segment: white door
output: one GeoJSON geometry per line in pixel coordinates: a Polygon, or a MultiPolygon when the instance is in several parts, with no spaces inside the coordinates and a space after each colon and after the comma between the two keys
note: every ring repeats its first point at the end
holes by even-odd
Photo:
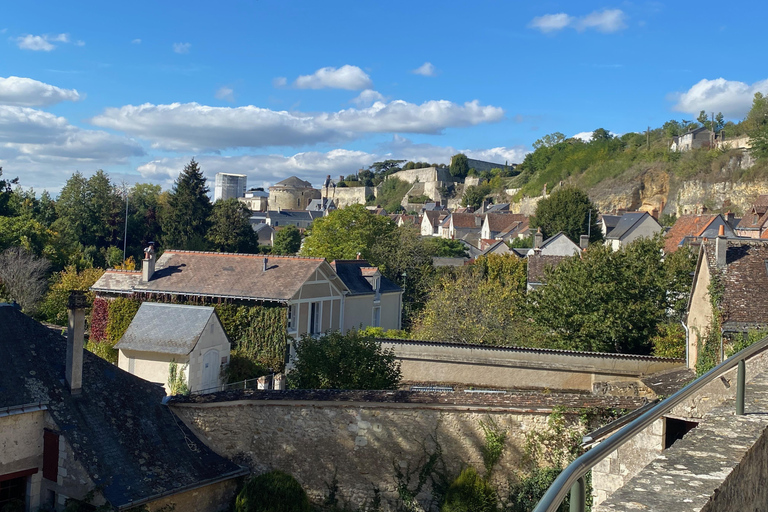
{"type": "Polygon", "coordinates": [[[203,367],[201,388],[204,390],[208,390],[211,392],[217,390],[212,388],[218,388],[219,384],[219,351],[213,349],[204,354],[203,361],[203,367]]]}

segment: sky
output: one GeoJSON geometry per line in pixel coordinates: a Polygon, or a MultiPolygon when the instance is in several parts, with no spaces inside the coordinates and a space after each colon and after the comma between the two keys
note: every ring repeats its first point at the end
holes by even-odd
{"type": "Polygon", "coordinates": [[[268,186],[294,174],[318,186],[326,176],[348,175],[379,160],[394,159],[448,163],[455,152],[496,163],[520,163],[538,138],[556,131],[580,137],[600,127],[619,134],[660,126],[669,119],[695,119],[700,110],[719,112],[736,121],[748,112],[755,92],[768,93],[764,27],[768,6],[759,2],[593,2],[476,0],[472,2],[291,0],[219,1],[136,0],[131,2],[0,2],[0,166],[5,177],[19,177],[21,187],[57,193],[76,170],[88,177],[101,168],[117,183],[156,183],[168,190],[184,166],[194,157],[210,180],[217,172],[246,173],[249,187],[268,186]]]}

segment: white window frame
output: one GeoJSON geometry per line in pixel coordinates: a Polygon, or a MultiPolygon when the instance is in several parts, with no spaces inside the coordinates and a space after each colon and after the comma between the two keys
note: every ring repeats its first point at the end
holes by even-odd
{"type": "Polygon", "coordinates": [[[381,307],[379,306],[374,306],[372,310],[372,324],[371,322],[372,327],[381,327],[381,307]]]}

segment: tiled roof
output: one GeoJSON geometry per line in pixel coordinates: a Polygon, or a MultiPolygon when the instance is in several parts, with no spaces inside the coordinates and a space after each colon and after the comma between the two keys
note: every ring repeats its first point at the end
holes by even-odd
{"type": "Polygon", "coordinates": [[[529,218],[523,214],[519,214],[495,212],[496,213],[488,213],[484,216],[487,220],[489,228],[491,232],[504,232],[509,231],[519,223],[528,224],[529,218]]]}
{"type": "Polygon", "coordinates": [[[210,319],[215,315],[213,307],[197,306],[143,302],[123,336],[115,346],[116,349],[132,350],[166,354],[187,355],[193,350],[210,319]],[[171,323],[168,318],[174,319],[171,323]]]}
{"type": "MultiPolygon", "coordinates": [[[[356,295],[373,294],[375,293],[371,285],[365,277],[365,275],[372,275],[379,269],[371,266],[365,259],[355,260],[334,260],[331,265],[341,280],[350,291],[350,295],[356,295]]],[[[380,293],[398,292],[402,290],[400,287],[382,275],[380,279],[380,293]]]]}
{"type": "Polygon", "coordinates": [[[759,211],[756,213],[748,213],[743,216],[738,226],[740,230],[741,229],[746,229],[757,230],[762,228],[768,221],[768,212],[764,212],[761,215],[759,211]]]}
{"type": "Polygon", "coordinates": [[[133,289],[140,281],[142,275],[140,271],[124,271],[108,269],[104,273],[94,284],[91,289],[98,292],[121,293],[128,294],[132,293],[133,289]]]}
{"type": "Polygon", "coordinates": [[[560,256],[548,255],[535,254],[528,256],[527,262],[528,283],[535,284],[542,284],[546,283],[545,276],[546,269],[555,267],[565,260],[572,257],[570,256],[560,256]]]}
{"type": "Polygon", "coordinates": [[[702,244],[707,263],[713,275],[718,272],[724,288],[721,308],[723,313],[723,328],[728,329],[730,324],[768,324],[768,242],[760,240],[727,240],[726,266],[720,270],[716,266],[715,245],[717,240],[710,240],[702,244]]]}
{"type": "Polygon", "coordinates": [[[308,258],[304,257],[184,251],[168,250],[157,260],[155,273],[148,283],[141,282],[139,274],[132,283],[132,288],[119,288],[113,285],[113,271],[108,271],[91,287],[96,291],[119,293],[143,292],[164,294],[232,298],[251,300],[286,301],[292,298],[301,287],[326,260],[319,258],[308,258]],[[265,258],[267,262],[267,270],[263,271],[265,258]]]}
{"type": "Polygon", "coordinates": [[[17,405],[21,402],[47,402],[47,412],[72,448],[74,455],[113,507],[120,507],[163,493],[171,494],[228,476],[233,477],[247,472],[213,452],[161,403],[165,393],[160,387],[132,375],[87,351],[83,355],[82,391],[73,397],[65,383],[66,339],[11,307],[0,307],[0,359],[14,362],[0,371],[0,407],[17,405]]]}
{"type": "Polygon", "coordinates": [[[424,217],[426,217],[429,222],[434,226],[441,220],[441,216],[446,215],[441,211],[432,211],[428,210],[424,212],[424,217]]]}
{"type": "Polygon", "coordinates": [[[665,253],[669,254],[677,250],[686,237],[698,237],[717,216],[716,214],[706,214],[702,215],[684,215],[679,217],[666,235],[665,248],[665,253]]]}
{"type": "Polygon", "coordinates": [[[451,217],[454,229],[471,229],[480,228],[482,224],[482,218],[472,213],[453,213],[451,217]]]}
{"type": "Polygon", "coordinates": [[[758,196],[754,203],[753,208],[757,211],[758,215],[763,213],[768,212],[768,194],[763,194],[758,196]]]}

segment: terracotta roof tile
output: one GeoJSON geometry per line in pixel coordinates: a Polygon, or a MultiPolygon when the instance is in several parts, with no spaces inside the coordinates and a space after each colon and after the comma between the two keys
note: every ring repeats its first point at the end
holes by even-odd
{"type": "Polygon", "coordinates": [[[664,251],[668,254],[677,250],[682,242],[687,237],[694,237],[699,236],[705,231],[707,227],[717,216],[716,214],[707,214],[703,215],[684,215],[679,217],[671,229],[667,232],[664,251]]]}
{"type": "Polygon", "coordinates": [[[451,217],[454,229],[471,229],[480,228],[482,224],[482,219],[479,217],[472,213],[454,213],[451,217]]]}
{"type": "Polygon", "coordinates": [[[485,215],[491,232],[504,232],[509,231],[515,227],[517,223],[523,223],[528,226],[529,218],[522,214],[506,213],[497,212],[493,213],[488,213],[485,215]]]}

